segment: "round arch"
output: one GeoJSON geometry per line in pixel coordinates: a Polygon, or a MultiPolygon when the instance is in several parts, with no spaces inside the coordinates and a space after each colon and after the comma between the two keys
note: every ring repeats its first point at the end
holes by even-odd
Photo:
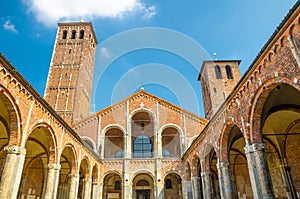
{"type": "Polygon", "coordinates": [[[176,172],[168,172],[164,177],[164,198],[182,198],[182,177],[176,172]]]}
{"type": "Polygon", "coordinates": [[[113,124],[112,124],[105,127],[102,132],[102,137],[105,139],[102,139],[102,143],[101,156],[104,158],[124,158],[126,142],[125,137],[125,131],[122,126],[113,124]]]}
{"type": "Polygon", "coordinates": [[[280,82],[276,81],[277,79],[278,78],[274,78],[267,81],[261,86],[258,89],[252,101],[253,106],[251,108],[249,114],[249,124],[250,122],[249,132],[251,132],[249,136],[250,136],[248,142],[251,143],[258,142],[262,142],[261,130],[263,121],[265,119],[263,115],[263,110],[265,103],[265,101],[271,93],[277,86],[282,85],[288,85],[296,90],[297,90],[293,85],[292,81],[289,79],[284,77],[280,77],[281,81],[280,82]]]}
{"type": "Polygon", "coordinates": [[[1,89],[0,96],[0,109],[2,113],[2,115],[0,112],[0,114],[6,122],[7,125],[9,129],[8,142],[9,145],[15,145],[19,146],[21,142],[22,137],[21,128],[22,120],[21,113],[18,106],[17,107],[16,101],[13,97],[11,93],[2,85],[0,83],[0,91],[1,89]],[[10,109],[8,112],[8,108],[10,109]]]}
{"type": "Polygon", "coordinates": [[[178,126],[174,124],[164,124],[159,131],[158,135],[161,140],[161,146],[158,147],[162,149],[161,154],[163,158],[174,157],[180,157],[181,155],[184,143],[182,143],[183,134],[179,126],[178,126]]]}
{"type": "Polygon", "coordinates": [[[155,179],[152,173],[148,171],[144,170],[139,170],[141,171],[137,171],[133,176],[132,185],[132,194],[133,198],[145,198],[154,199],[155,195],[154,196],[155,192],[154,179],[155,179]]]}
{"type": "Polygon", "coordinates": [[[291,80],[281,76],[281,82],[278,81],[274,78],[266,82],[257,92],[254,99],[254,105],[251,111],[250,120],[251,128],[250,132],[254,132],[251,134],[251,143],[264,143],[264,157],[267,163],[266,165],[268,174],[270,177],[270,184],[276,198],[294,198],[300,190],[300,183],[298,183],[300,169],[293,162],[300,162],[300,154],[294,151],[300,150],[300,135],[296,133],[300,131],[300,125],[295,121],[300,120],[300,93],[299,88],[296,88],[291,80]],[[292,132],[289,131],[290,126],[295,126],[292,132]],[[286,146],[287,140],[290,140],[286,146]],[[288,154],[293,154],[292,156],[288,156],[288,154]]]}
{"type": "Polygon", "coordinates": [[[155,116],[152,111],[149,110],[144,108],[140,108],[135,110],[130,113],[128,127],[129,125],[129,131],[128,135],[130,136],[131,142],[131,151],[127,153],[131,153],[133,158],[151,158],[157,155],[158,155],[157,135],[156,131],[157,127],[157,122],[155,116]]]}
{"type": "Polygon", "coordinates": [[[107,171],[103,178],[103,193],[102,198],[117,198],[122,199],[123,197],[123,193],[122,195],[123,190],[122,183],[123,182],[122,175],[121,176],[119,172],[107,171]]]}

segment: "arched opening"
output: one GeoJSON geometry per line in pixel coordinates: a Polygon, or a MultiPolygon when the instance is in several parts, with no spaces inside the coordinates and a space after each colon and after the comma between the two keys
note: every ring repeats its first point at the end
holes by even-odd
{"type": "Polygon", "coordinates": [[[17,112],[16,108],[15,110],[16,105],[14,105],[10,102],[14,99],[10,99],[5,95],[9,93],[0,85],[1,90],[0,95],[0,148],[0,179],[2,176],[2,172],[4,167],[5,161],[5,153],[4,148],[8,145],[16,145],[19,141],[20,137],[18,134],[18,129],[20,125],[18,125],[17,112]]]}
{"type": "Polygon", "coordinates": [[[104,154],[104,158],[123,158],[124,156],[124,140],[123,133],[120,129],[116,128],[111,128],[105,133],[104,154]]]}
{"type": "Polygon", "coordinates": [[[92,172],[92,187],[91,198],[96,198],[100,196],[98,196],[99,192],[99,187],[98,166],[96,165],[94,165],[92,172]]]}
{"type": "Polygon", "coordinates": [[[227,77],[227,79],[233,79],[233,76],[231,67],[228,65],[225,66],[227,77]]]}
{"type": "Polygon", "coordinates": [[[164,184],[164,198],[181,199],[182,197],[182,183],[181,178],[178,174],[174,173],[170,173],[165,177],[164,184]]]}
{"type": "Polygon", "coordinates": [[[80,34],[79,39],[83,39],[84,37],[84,30],[80,30],[80,34]]]}
{"type": "Polygon", "coordinates": [[[132,148],[133,158],[149,158],[153,157],[154,145],[154,139],[155,141],[154,134],[154,123],[152,118],[149,113],[145,112],[139,112],[134,115],[133,115],[131,123],[132,139],[132,148]]]}
{"type": "Polygon", "coordinates": [[[177,129],[169,127],[169,128],[164,129],[162,133],[162,155],[164,158],[173,157],[179,157],[181,154],[180,134],[177,129]]]}
{"type": "Polygon", "coordinates": [[[204,171],[205,173],[204,182],[206,187],[209,187],[210,193],[207,193],[213,198],[219,199],[221,198],[220,195],[219,180],[217,167],[217,163],[218,159],[216,153],[214,149],[211,145],[206,145],[205,156],[205,165],[207,166],[204,171]]]}
{"type": "Polygon", "coordinates": [[[122,199],[122,183],[121,185],[122,180],[121,176],[119,174],[115,173],[110,173],[106,175],[103,181],[103,198],[107,199],[111,198],[111,199],[115,198],[122,199]]]}
{"type": "Polygon", "coordinates": [[[62,39],[66,39],[67,37],[67,30],[64,30],[63,33],[62,39]]]}
{"type": "Polygon", "coordinates": [[[72,32],[71,39],[75,39],[76,37],[76,30],[73,30],[72,32]]]}
{"type": "Polygon", "coordinates": [[[154,183],[152,177],[148,174],[139,174],[134,178],[133,183],[133,193],[132,191],[133,197],[135,199],[154,199],[154,183]]]}
{"type": "Polygon", "coordinates": [[[199,157],[195,155],[192,160],[192,170],[191,172],[192,176],[191,178],[193,190],[194,198],[204,198],[203,187],[203,181],[201,176],[201,172],[202,172],[200,159],[199,157]]]}
{"type": "Polygon", "coordinates": [[[213,68],[215,68],[215,74],[217,79],[223,79],[221,71],[220,66],[217,65],[213,68]]]}
{"type": "Polygon", "coordinates": [[[265,155],[267,162],[269,174],[272,182],[272,188],[274,192],[275,198],[297,198],[300,191],[300,170],[299,166],[300,160],[300,153],[298,152],[300,149],[300,127],[299,123],[300,119],[300,92],[293,87],[287,84],[280,84],[276,85],[272,85],[262,93],[255,108],[255,114],[260,116],[260,126],[257,127],[260,129],[253,132],[261,132],[261,134],[253,135],[260,143],[261,137],[266,146],[265,149],[265,155]]]}
{"type": "Polygon", "coordinates": [[[242,134],[241,130],[235,125],[230,125],[225,131],[228,137],[227,139],[224,139],[224,149],[220,152],[224,154],[227,153],[226,157],[226,161],[229,161],[230,168],[230,176],[232,188],[232,196],[234,197],[249,198],[253,198],[253,194],[250,179],[247,161],[244,148],[246,144],[245,139],[242,134]]]}
{"type": "Polygon", "coordinates": [[[18,193],[19,197],[36,197],[34,198],[40,197],[41,199],[43,193],[43,189],[46,184],[47,167],[50,159],[54,160],[54,154],[49,150],[54,147],[53,141],[50,133],[48,129],[44,126],[38,126],[33,130],[28,138],[25,146],[26,150],[26,154],[25,159],[22,176],[20,188],[18,193]]]}
{"type": "MultiPolygon", "coordinates": [[[[86,158],[81,161],[79,172],[79,181],[77,198],[80,199],[82,199],[86,197],[84,196],[88,194],[87,193],[89,193],[90,189],[87,185],[89,178],[89,167],[87,159],[86,158]]],[[[89,194],[87,195],[91,195],[89,194]]]]}
{"type": "Polygon", "coordinates": [[[72,146],[67,146],[63,151],[60,158],[60,163],[61,167],[59,177],[59,183],[58,187],[57,198],[61,199],[68,198],[69,198],[70,188],[72,176],[76,172],[75,155],[72,146]]]}
{"type": "Polygon", "coordinates": [[[191,168],[189,162],[186,162],[185,167],[185,181],[187,182],[185,182],[187,185],[186,194],[187,198],[193,198],[192,192],[193,193],[192,187],[191,176],[191,168]]]}

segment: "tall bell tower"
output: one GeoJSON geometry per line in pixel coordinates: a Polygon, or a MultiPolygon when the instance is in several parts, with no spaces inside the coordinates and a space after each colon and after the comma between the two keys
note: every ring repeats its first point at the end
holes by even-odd
{"type": "Polygon", "coordinates": [[[201,81],[205,115],[206,119],[211,119],[213,115],[217,112],[220,106],[225,100],[234,88],[237,83],[241,77],[239,68],[240,60],[215,60],[211,61],[203,61],[198,79],[201,81]]]}
{"type": "Polygon", "coordinates": [[[71,125],[89,116],[91,96],[92,86],[92,80],[94,68],[94,64],[97,41],[93,27],[90,22],[71,22],[69,23],[58,23],[58,29],[55,42],[45,91],[44,96],[47,101],[57,112],[67,122],[71,125]]]}

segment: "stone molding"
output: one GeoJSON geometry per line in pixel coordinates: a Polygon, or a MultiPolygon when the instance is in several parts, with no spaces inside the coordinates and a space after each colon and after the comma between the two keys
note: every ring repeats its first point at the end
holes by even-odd
{"type": "Polygon", "coordinates": [[[6,151],[6,153],[11,154],[21,154],[26,155],[26,148],[17,146],[15,145],[12,145],[4,147],[4,151],[6,151]]]}
{"type": "Polygon", "coordinates": [[[60,170],[61,169],[61,165],[59,164],[52,164],[50,163],[46,166],[48,166],[48,169],[60,170]]]}

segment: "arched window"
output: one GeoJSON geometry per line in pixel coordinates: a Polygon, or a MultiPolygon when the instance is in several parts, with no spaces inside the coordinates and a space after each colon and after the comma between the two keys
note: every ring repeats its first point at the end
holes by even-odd
{"type": "Polygon", "coordinates": [[[172,183],[171,179],[166,179],[165,186],[166,189],[172,189],[172,183]]]}
{"type": "Polygon", "coordinates": [[[66,39],[67,37],[67,31],[65,29],[63,32],[63,35],[62,39],[66,39]]]}
{"type": "Polygon", "coordinates": [[[181,153],[180,134],[178,130],[172,127],[168,127],[162,131],[161,141],[162,145],[162,155],[164,158],[173,157],[179,157],[181,153]]]}
{"type": "Polygon", "coordinates": [[[115,183],[115,187],[114,190],[121,190],[121,183],[118,179],[115,183]]]}
{"type": "Polygon", "coordinates": [[[218,79],[222,79],[222,75],[220,67],[217,65],[215,67],[215,72],[217,80],[218,79]]]}
{"type": "Polygon", "coordinates": [[[124,140],[123,133],[120,129],[116,128],[111,128],[105,133],[104,148],[104,158],[123,158],[124,156],[124,140]]]}
{"type": "Polygon", "coordinates": [[[231,68],[228,64],[225,68],[226,68],[226,72],[228,80],[229,79],[233,79],[233,76],[231,68]]]}
{"type": "Polygon", "coordinates": [[[71,39],[75,39],[76,35],[76,30],[73,30],[72,33],[71,39]]]}
{"type": "Polygon", "coordinates": [[[137,158],[148,158],[152,157],[152,146],[150,137],[149,137],[145,135],[139,135],[139,136],[135,138],[134,143],[134,147],[133,145],[134,151],[134,157],[137,158]]]}
{"type": "Polygon", "coordinates": [[[83,39],[84,37],[84,30],[81,30],[80,33],[80,37],[78,38],[83,39]]]}

